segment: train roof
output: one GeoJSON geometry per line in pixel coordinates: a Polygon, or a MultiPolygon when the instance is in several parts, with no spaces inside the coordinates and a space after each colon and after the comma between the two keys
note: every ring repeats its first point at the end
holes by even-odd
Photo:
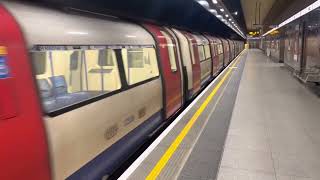
{"type": "Polygon", "coordinates": [[[44,7],[36,6],[19,2],[6,2],[1,2],[14,17],[21,27],[27,42],[29,48],[31,48],[35,45],[154,45],[155,42],[152,36],[142,27],[136,24],[122,21],[117,18],[107,17],[105,19],[92,17],[69,13],[44,7]]]}

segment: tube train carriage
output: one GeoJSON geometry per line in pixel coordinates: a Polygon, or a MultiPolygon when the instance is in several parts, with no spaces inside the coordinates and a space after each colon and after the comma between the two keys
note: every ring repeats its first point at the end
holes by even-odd
{"type": "Polygon", "coordinates": [[[148,139],[149,135],[174,115],[220,72],[244,47],[243,42],[222,39],[208,35],[196,34],[178,29],[147,24],[142,26],[117,19],[96,18],[68,13],[31,5],[14,2],[3,2],[0,6],[1,27],[0,32],[0,130],[1,143],[0,154],[1,168],[0,179],[66,179],[99,179],[113,172],[148,139]]]}

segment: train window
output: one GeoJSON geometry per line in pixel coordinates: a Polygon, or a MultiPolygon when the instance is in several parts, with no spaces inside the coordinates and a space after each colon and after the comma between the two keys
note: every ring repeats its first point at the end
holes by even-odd
{"type": "Polygon", "coordinates": [[[164,36],[166,38],[167,44],[168,52],[170,63],[171,68],[172,72],[178,71],[177,70],[176,60],[175,55],[175,46],[172,41],[172,40],[168,34],[166,32],[162,31],[161,32],[164,36]]]}
{"type": "Polygon", "coordinates": [[[189,47],[192,61],[192,64],[195,64],[195,58],[194,53],[194,49],[192,41],[190,39],[189,43],[189,47]]]}
{"type": "Polygon", "coordinates": [[[43,107],[46,113],[51,113],[64,108],[84,101],[100,95],[108,93],[121,88],[120,78],[115,54],[113,50],[109,49],[95,49],[85,50],[78,49],[74,50],[59,50],[37,51],[32,51],[32,61],[35,63],[40,63],[45,64],[45,70],[41,70],[43,66],[34,65],[35,72],[42,72],[36,74],[36,77],[39,91],[42,101],[43,107]],[[102,63],[101,59],[105,59],[108,63],[102,63]]]}
{"type": "Polygon", "coordinates": [[[204,50],[204,46],[202,45],[198,45],[198,50],[200,61],[204,61],[206,59],[204,50]]]}
{"type": "Polygon", "coordinates": [[[216,49],[215,46],[216,45],[211,44],[212,48],[212,56],[216,56],[216,50],[214,49],[216,49]]]}
{"type": "Polygon", "coordinates": [[[127,83],[131,85],[150,79],[154,77],[159,76],[159,71],[158,69],[156,53],[154,48],[134,48],[132,49],[122,49],[121,52],[125,71],[127,83]]]}
{"type": "Polygon", "coordinates": [[[215,56],[219,55],[219,45],[215,44],[214,48],[215,46],[214,50],[215,56]]]}
{"type": "Polygon", "coordinates": [[[35,54],[31,54],[31,58],[33,59],[32,64],[34,68],[34,73],[37,75],[45,73],[46,69],[46,61],[43,61],[43,60],[45,57],[45,53],[37,53],[35,54]]]}
{"type": "Polygon", "coordinates": [[[211,58],[210,47],[209,45],[204,45],[205,56],[206,58],[207,59],[211,58]]]}

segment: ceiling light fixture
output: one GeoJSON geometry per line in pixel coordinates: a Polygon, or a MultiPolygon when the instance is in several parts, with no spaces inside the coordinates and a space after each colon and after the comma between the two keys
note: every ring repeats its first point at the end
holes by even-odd
{"type": "Polygon", "coordinates": [[[222,12],[224,12],[224,9],[222,8],[219,10],[222,12]]]}
{"type": "Polygon", "coordinates": [[[217,0],[212,0],[213,4],[217,4],[218,3],[217,0]]]}
{"type": "Polygon", "coordinates": [[[214,9],[209,9],[210,12],[214,14],[216,14],[218,12],[214,9]]]}
{"type": "Polygon", "coordinates": [[[209,8],[210,7],[208,2],[205,0],[201,0],[197,1],[199,4],[206,8],[209,8]]]}

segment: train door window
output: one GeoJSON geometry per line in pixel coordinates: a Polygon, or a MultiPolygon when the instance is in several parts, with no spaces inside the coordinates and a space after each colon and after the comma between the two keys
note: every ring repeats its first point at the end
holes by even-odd
{"type": "Polygon", "coordinates": [[[45,59],[46,54],[44,53],[33,53],[35,54],[31,54],[32,59],[32,63],[35,75],[39,75],[45,73],[46,69],[46,61],[42,60],[45,59]]]}
{"type": "Polygon", "coordinates": [[[192,62],[192,64],[195,64],[195,62],[194,49],[193,44],[191,40],[189,40],[189,48],[192,62]]]}
{"type": "Polygon", "coordinates": [[[148,48],[141,48],[123,49],[121,50],[122,58],[124,66],[126,77],[127,82],[130,86],[131,85],[150,79],[159,76],[159,69],[158,69],[156,53],[154,48],[148,48]]]}
{"type": "Polygon", "coordinates": [[[207,59],[211,58],[210,47],[208,44],[206,45],[204,45],[205,57],[207,59]]]}
{"type": "Polygon", "coordinates": [[[223,53],[223,49],[222,44],[218,44],[217,48],[218,47],[217,49],[218,51],[218,54],[222,54],[223,53]]]}
{"type": "Polygon", "coordinates": [[[33,64],[38,64],[33,66],[35,73],[44,111],[50,115],[50,114],[70,106],[74,105],[92,98],[121,88],[120,78],[116,61],[116,57],[113,51],[109,49],[97,50],[87,49],[87,50],[67,48],[61,48],[55,49],[55,47],[47,47],[51,50],[35,51],[31,52],[33,64]],[[112,61],[113,65],[105,63],[99,65],[99,56],[107,61],[112,61]],[[111,54],[111,56],[103,55],[99,54],[111,54]]]}
{"type": "Polygon", "coordinates": [[[175,55],[175,46],[172,41],[172,40],[168,34],[166,32],[162,31],[161,32],[166,39],[167,43],[168,53],[170,62],[171,70],[172,72],[176,72],[177,70],[176,60],[175,55]]]}
{"type": "Polygon", "coordinates": [[[205,55],[204,46],[202,45],[198,45],[198,50],[200,61],[204,61],[206,59],[205,55]]]}

